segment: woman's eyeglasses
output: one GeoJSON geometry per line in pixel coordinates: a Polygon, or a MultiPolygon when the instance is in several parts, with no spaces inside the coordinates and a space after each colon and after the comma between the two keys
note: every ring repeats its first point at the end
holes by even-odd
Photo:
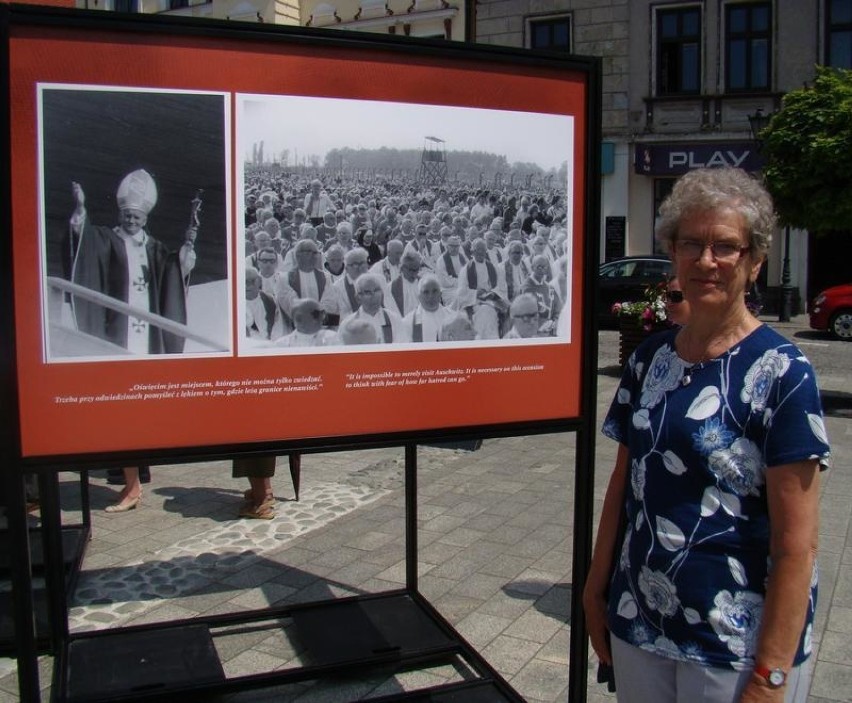
{"type": "Polygon", "coordinates": [[[669,303],[675,304],[682,303],[684,299],[683,292],[680,290],[668,290],[665,295],[666,299],[669,303]]]}
{"type": "Polygon", "coordinates": [[[704,241],[692,239],[678,239],[674,242],[676,255],[685,259],[700,259],[706,248],[710,249],[712,258],[717,261],[735,262],[745,253],[749,251],[751,247],[746,247],[730,242],[704,241]]]}

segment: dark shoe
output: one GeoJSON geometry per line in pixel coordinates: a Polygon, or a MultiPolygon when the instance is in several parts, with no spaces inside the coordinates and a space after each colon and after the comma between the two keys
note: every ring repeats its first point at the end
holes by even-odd
{"type": "MultiPolygon", "coordinates": [[[[123,469],[108,469],[107,474],[107,483],[110,485],[125,485],[123,469]]],[[[148,465],[144,465],[139,468],[140,483],[150,483],[151,479],[150,469],[148,465]]]]}

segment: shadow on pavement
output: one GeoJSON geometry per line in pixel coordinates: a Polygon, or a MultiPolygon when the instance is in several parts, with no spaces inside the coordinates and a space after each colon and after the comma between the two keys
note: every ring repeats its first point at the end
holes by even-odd
{"type": "Polygon", "coordinates": [[[570,623],[571,602],[573,589],[570,583],[552,583],[539,580],[518,580],[506,584],[502,590],[509,596],[517,599],[534,601],[534,606],[537,611],[554,618],[566,624],[570,623]]]}
{"type": "Polygon", "coordinates": [[[622,374],[622,366],[615,364],[614,365],[602,366],[598,368],[598,374],[615,378],[620,378],[622,374]]]}
{"type": "Polygon", "coordinates": [[[803,330],[797,331],[791,335],[795,338],[810,341],[833,341],[833,338],[830,333],[826,332],[808,329],[810,330],[803,330]]]}
{"type": "Polygon", "coordinates": [[[837,391],[822,391],[820,395],[822,403],[824,415],[833,417],[852,418],[852,393],[837,391]]]}
{"type": "Polygon", "coordinates": [[[177,555],[166,559],[154,559],[138,563],[93,569],[82,572],[70,606],[107,607],[114,604],[124,604],[122,616],[134,615],[132,604],[136,604],[140,612],[146,609],[142,604],[148,600],[160,604],[165,600],[201,594],[232,593],[241,588],[259,587],[266,596],[265,601],[270,605],[292,604],[326,599],[341,595],[359,595],[365,593],[361,589],[265,558],[251,549],[241,551],[236,544],[231,552],[225,553],[204,552],[196,554],[177,555]],[[274,581],[262,582],[272,573],[276,574],[274,581]]]}
{"type": "MultiPolygon", "coordinates": [[[[166,497],[161,508],[166,512],[178,514],[186,518],[208,518],[214,521],[224,523],[238,519],[239,510],[244,501],[243,489],[232,489],[226,488],[193,486],[189,487],[171,486],[163,486],[155,489],[152,493],[166,497]],[[220,505],[224,502],[233,506],[226,511],[216,510],[211,510],[211,505],[220,505]]],[[[286,498],[276,495],[275,499],[279,507],[286,503],[297,502],[292,498],[286,498]]],[[[258,524],[265,522],[258,520],[258,524]]]]}

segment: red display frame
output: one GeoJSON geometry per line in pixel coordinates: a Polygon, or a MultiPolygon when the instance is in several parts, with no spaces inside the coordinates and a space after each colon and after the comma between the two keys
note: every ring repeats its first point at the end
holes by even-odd
{"type": "MultiPolygon", "coordinates": [[[[191,452],[195,448],[276,446],[282,448],[336,441],[442,434],[512,426],[565,426],[580,418],[583,408],[583,354],[591,327],[582,308],[589,284],[585,279],[596,215],[592,162],[598,105],[590,105],[597,65],[592,61],[533,56],[528,53],[279,28],[235,29],[225,24],[72,20],[12,24],[8,31],[8,68],[12,266],[14,293],[14,356],[21,458],[33,460],[118,453],[191,452]],[[46,363],[44,354],[42,257],[37,236],[40,226],[37,85],[60,84],[195,91],[273,95],[301,95],[529,111],[572,116],[574,124],[573,177],[567,196],[572,200],[569,341],[551,344],[482,346],[338,354],[240,357],[234,335],[230,354],[207,357],[153,357],[131,361],[110,360],[73,364],[46,363]],[[455,382],[364,386],[353,383],[355,374],[410,379],[416,371],[458,371],[455,382]],[[272,381],[277,390],[264,394],[213,394],[216,382],[238,382],[249,389],[255,381],[272,381]],[[180,396],[194,386],[204,395],[180,396]]],[[[230,275],[231,300],[238,300],[238,276],[230,275]]],[[[238,183],[232,157],[230,183],[238,183]]],[[[236,207],[229,210],[235,232],[236,207]]],[[[230,200],[242,197],[231,189],[230,200]]]]}

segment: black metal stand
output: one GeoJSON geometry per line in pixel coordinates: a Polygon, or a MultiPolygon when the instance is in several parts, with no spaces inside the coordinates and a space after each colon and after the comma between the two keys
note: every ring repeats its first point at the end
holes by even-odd
{"type": "MultiPolygon", "coordinates": [[[[90,519],[87,478],[84,474],[81,478],[82,523],[56,526],[50,522],[52,514],[58,516],[58,498],[51,493],[50,476],[39,476],[39,489],[41,512],[46,518],[38,528],[28,524],[33,518],[24,517],[23,527],[24,543],[29,558],[25,565],[18,554],[22,551],[11,522],[8,530],[0,530],[0,583],[10,581],[19,564],[24,564],[24,570],[28,570],[33,578],[47,582],[53,577],[49,565],[55,553],[59,552],[59,568],[67,588],[57,585],[59,594],[72,593],[90,535],[90,519]]],[[[52,614],[57,608],[50,603],[52,585],[32,584],[31,605],[25,612],[31,613],[35,629],[35,649],[41,653],[53,651],[56,645],[54,634],[57,625],[64,623],[62,611],[55,619],[52,614]]],[[[12,593],[4,589],[0,591],[0,655],[15,655],[18,649],[15,636],[17,609],[13,605],[12,593]]],[[[8,505],[9,510],[16,509],[8,505]]]]}
{"type": "Polygon", "coordinates": [[[521,698],[437,612],[420,594],[403,590],[363,596],[189,620],[72,635],[58,662],[61,675],[55,682],[54,700],[72,703],[96,703],[100,701],[151,701],[174,700],[183,694],[212,695],[364,673],[372,669],[387,674],[419,669],[427,665],[462,663],[467,673],[464,681],[398,694],[382,700],[416,701],[467,700],[524,702],[521,698]],[[215,630],[238,624],[286,619],[291,619],[308,664],[297,668],[232,678],[225,675],[214,646],[215,630]],[[446,697],[473,688],[479,692],[481,698],[446,697]]]}
{"type": "MultiPolygon", "coordinates": [[[[383,697],[377,701],[524,703],[522,698],[455,630],[417,590],[417,445],[405,444],[405,476],[406,588],[382,593],[185,620],[70,634],[67,627],[67,605],[63,597],[53,599],[50,604],[61,611],[62,621],[52,627],[56,643],[52,700],[62,703],[175,700],[182,695],[202,696],[278,686],[333,677],[375,672],[384,675],[421,669],[425,666],[451,665],[463,673],[459,681],[383,697]],[[225,628],[265,621],[278,628],[285,619],[292,623],[292,634],[299,642],[301,667],[227,678],[214,643],[225,628]]],[[[55,475],[53,487],[45,486],[45,510],[56,514],[45,522],[55,534],[59,527],[55,475]]],[[[49,557],[54,565],[61,557],[62,545],[53,538],[49,557]]],[[[65,594],[63,575],[55,573],[50,589],[65,594]]]]}
{"type": "Polygon", "coordinates": [[[14,465],[1,480],[5,479],[5,492],[7,516],[10,540],[10,563],[16,566],[11,570],[12,600],[12,623],[16,645],[19,686],[22,701],[39,701],[39,686],[38,663],[35,654],[38,648],[36,636],[35,607],[35,598],[32,586],[31,561],[23,475],[14,465]]]}

